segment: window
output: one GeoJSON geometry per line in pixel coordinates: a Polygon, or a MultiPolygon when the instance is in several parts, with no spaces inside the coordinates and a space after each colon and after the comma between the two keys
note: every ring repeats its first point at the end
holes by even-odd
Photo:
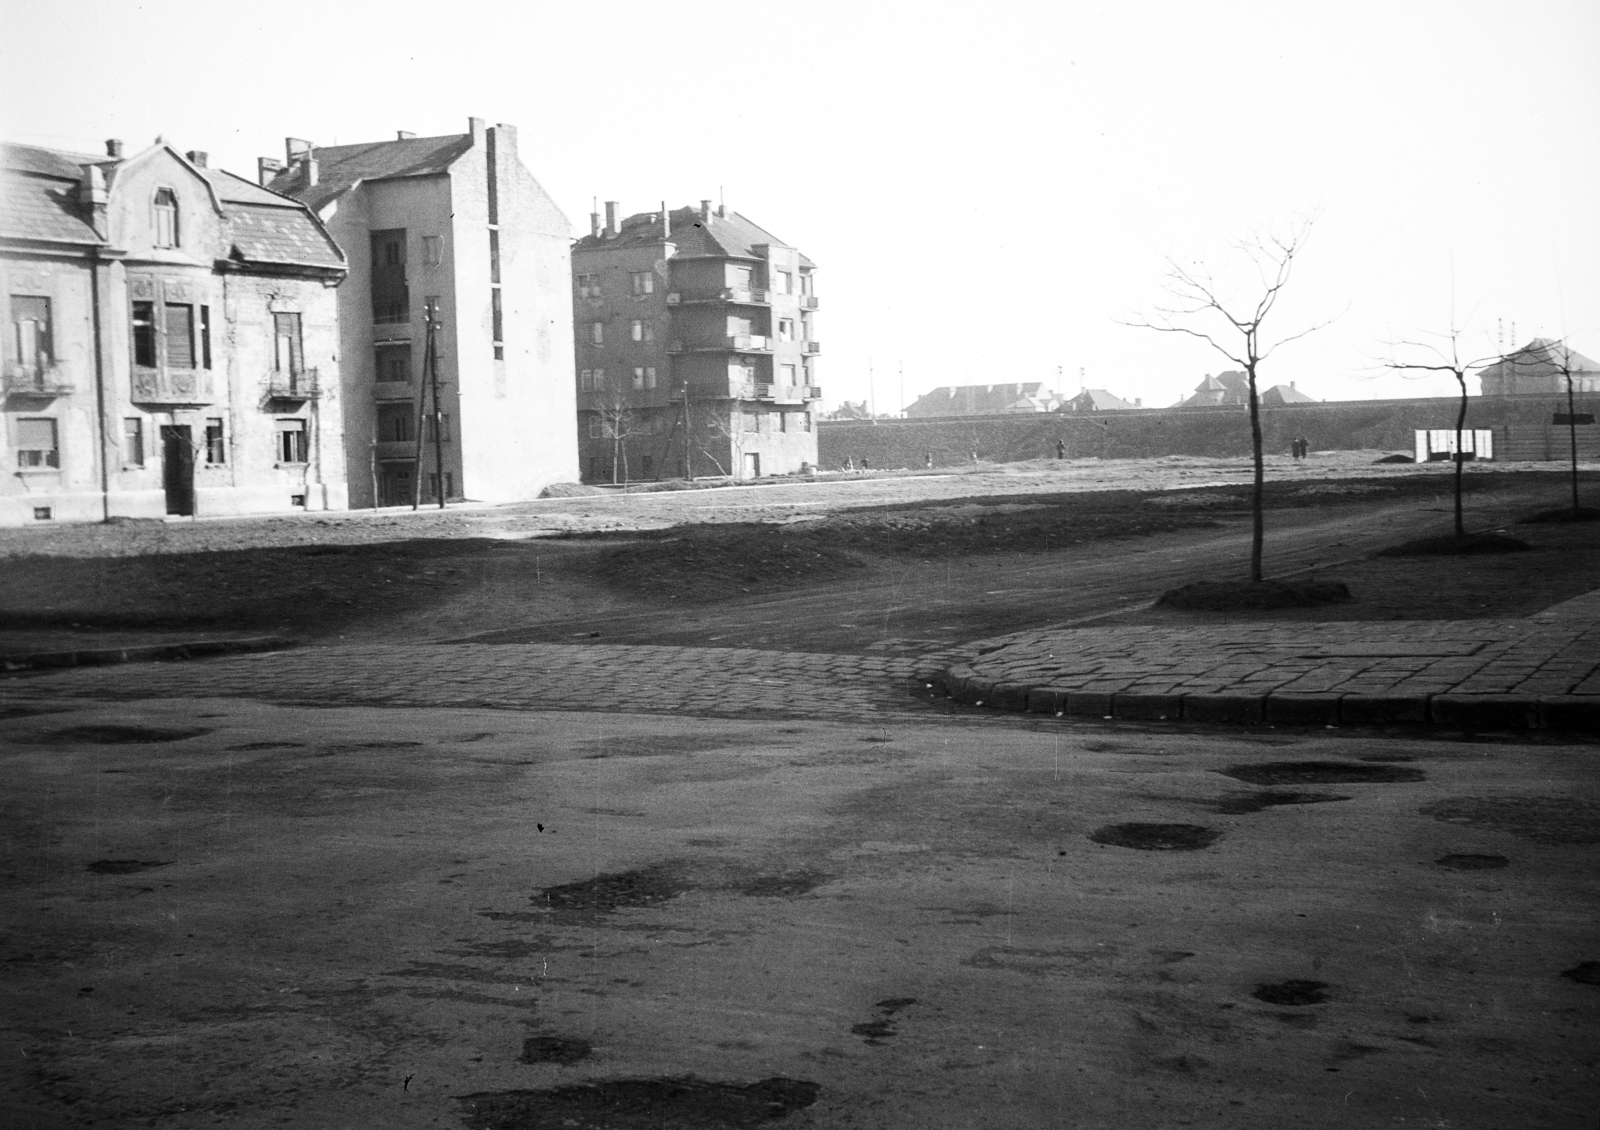
{"type": "Polygon", "coordinates": [[[605,385],[604,369],[600,368],[593,369],[593,387],[594,391],[600,391],[604,389],[605,385]]]}
{"type": "Polygon", "coordinates": [[[306,423],[303,419],[284,419],[277,421],[277,450],[278,462],[282,464],[305,464],[308,460],[308,449],[306,423]]]}
{"type": "Polygon", "coordinates": [[[168,368],[181,369],[194,369],[195,363],[194,309],[193,305],[168,303],[164,306],[166,338],[166,360],[168,368]]]}
{"type": "Polygon", "coordinates": [[[274,371],[296,374],[303,372],[303,362],[300,313],[273,313],[275,338],[274,371]]]}
{"type": "Polygon", "coordinates": [[[657,386],[656,368],[652,366],[644,368],[644,387],[647,389],[655,389],[657,386]]]}
{"type": "Polygon", "coordinates": [[[791,319],[779,319],[778,335],[779,340],[785,342],[794,340],[794,321],[791,319]]]}
{"type": "Polygon", "coordinates": [[[747,290],[752,289],[753,272],[751,267],[727,264],[725,270],[725,285],[731,289],[747,290]]]}
{"type": "Polygon", "coordinates": [[[406,229],[392,229],[370,233],[372,258],[371,283],[374,324],[396,324],[409,322],[409,292],[405,270],[406,254],[406,229]]]}
{"type": "MultiPolygon", "coordinates": [[[[442,262],[442,236],[423,236],[424,261],[427,267],[439,267],[442,262]]],[[[498,260],[496,255],[494,261],[495,281],[498,281],[498,260]]]]}
{"type": "Polygon", "coordinates": [[[735,316],[728,316],[726,320],[726,329],[728,337],[747,336],[752,333],[752,319],[735,316]]]}
{"type": "Polygon", "coordinates": [[[205,434],[206,438],[206,446],[205,461],[208,465],[223,465],[226,461],[223,422],[222,418],[209,418],[206,422],[205,434]]]}
{"type": "Polygon", "coordinates": [[[631,272],[632,293],[637,296],[652,294],[654,289],[654,273],[650,270],[640,272],[631,272]]]}
{"type": "Polygon", "coordinates": [[[812,431],[812,418],[809,411],[800,413],[801,431],[806,432],[812,431]]]}
{"type": "Polygon", "coordinates": [[[761,418],[759,412],[745,412],[743,415],[743,430],[748,433],[759,432],[761,418]]]}
{"type": "Polygon", "coordinates": [[[411,380],[411,349],[409,345],[381,345],[376,347],[375,368],[377,381],[384,383],[402,383],[409,384],[411,380]]]}
{"type": "Polygon", "coordinates": [[[780,369],[783,385],[793,387],[796,383],[796,366],[792,364],[785,364],[780,366],[780,369]]]}
{"type": "Polygon", "coordinates": [[[579,296],[584,298],[593,297],[600,297],[601,291],[599,276],[595,274],[579,274],[578,279],[578,288],[579,296]]]}
{"type": "Polygon", "coordinates": [[[654,342],[654,325],[651,320],[636,319],[632,321],[632,340],[636,342],[654,342]]]}
{"type": "Polygon", "coordinates": [[[125,466],[134,467],[143,467],[145,463],[143,428],[143,418],[125,418],[123,422],[123,461],[125,466]]]}
{"type": "Polygon", "coordinates": [[[450,416],[446,413],[440,413],[437,422],[431,413],[424,417],[425,442],[434,442],[436,431],[440,443],[449,443],[451,439],[450,416]]]}
{"type": "Polygon", "coordinates": [[[777,280],[777,284],[775,288],[779,294],[793,294],[793,275],[791,272],[781,271],[776,274],[777,280]]]}
{"type": "Polygon", "coordinates": [[[177,194],[171,188],[161,188],[156,193],[154,199],[154,212],[155,246],[159,248],[175,248],[179,246],[179,226],[177,194]]]}
{"type": "Polygon", "coordinates": [[[800,291],[802,295],[809,296],[813,295],[813,279],[812,274],[808,271],[802,271],[800,275],[800,291]]]}
{"type": "Polygon", "coordinates": [[[588,438],[597,439],[602,437],[602,422],[598,416],[591,415],[588,420],[587,429],[588,438]]]}
{"type": "Polygon", "coordinates": [[[633,374],[632,388],[636,390],[643,390],[644,386],[645,371],[643,367],[634,367],[633,374]]]}
{"type": "Polygon", "coordinates": [[[595,345],[604,345],[604,323],[600,321],[595,321],[591,323],[591,343],[595,345]]]}
{"type": "Polygon", "coordinates": [[[416,435],[413,429],[414,409],[410,402],[379,405],[377,416],[378,442],[388,443],[413,441],[416,435]]]}
{"type": "Polygon", "coordinates": [[[589,369],[580,370],[579,377],[579,392],[588,392],[593,391],[593,371],[589,369]]]}
{"type": "Polygon", "coordinates": [[[12,361],[31,374],[36,374],[51,364],[53,353],[49,297],[42,297],[13,295],[10,299],[13,334],[12,361]]]}
{"type": "Polygon", "coordinates": [[[136,367],[155,368],[157,364],[156,347],[155,304],[150,301],[134,301],[132,305],[133,313],[132,317],[135,360],[136,367]]]}
{"type": "Polygon", "coordinates": [[[788,422],[789,413],[780,410],[774,413],[777,431],[781,433],[785,433],[789,431],[788,422]]]}
{"type": "MultiPolygon", "coordinates": [[[[429,473],[428,478],[428,497],[435,502],[439,500],[439,473],[429,473]]],[[[447,500],[454,495],[453,478],[453,472],[444,472],[445,496],[447,500]]]]}
{"type": "Polygon", "coordinates": [[[202,359],[202,367],[208,370],[212,368],[212,362],[209,307],[202,304],[199,308],[200,318],[200,336],[202,359]]]}
{"type": "Polygon", "coordinates": [[[50,418],[20,418],[16,424],[16,443],[19,469],[36,469],[59,468],[60,464],[57,436],[57,420],[50,418]]]}

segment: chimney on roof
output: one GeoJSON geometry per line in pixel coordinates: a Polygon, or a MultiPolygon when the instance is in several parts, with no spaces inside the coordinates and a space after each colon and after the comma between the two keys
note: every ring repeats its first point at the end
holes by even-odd
{"type": "Polygon", "coordinates": [[[208,155],[206,151],[191,150],[185,154],[190,163],[198,167],[203,168],[207,167],[208,155]]]}
{"type": "Polygon", "coordinates": [[[1291,388],[1291,389],[1295,388],[1295,382],[1296,381],[1292,380],[1288,383],[1291,388]]]}
{"type": "Polygon", "coordinates": [[[608,237],[614,237],[619,234],[618,211],[618,202],[608,200],[605,204],[606,220],[606,228],[608,237]]]}
{"type": "Polygon", "coordinates": [[[711,201],[703,198],[700,202],[700,214],[702,221],[708,221],[711,217],[711,201]]]}
{"type": "Polygon", "coordinates": [[[405,140],[414,138],[416,135],[413,131],[401,130],[396,130],[396,140],[405,140]]]}
{"type": "Polygon", "coordinates": [[[108,195],[103,172],[98,165],[90,164],[85,166],[81,175],[78,190],[79,203],[88,211],[94,230],[103,237],[107,234],[108,229],[106,220],[107,214],[108,195]]]}
{"type": "Polygon", "coordinates": [[[291,167],[297,164],[300,160],[309,156],[315,147],[313,143],[303,139],[288,137],[285,141],[286,164],[291,167]]]}
{"type": "Polygon", "coordinates": [[[667,203],[663,200],[661,203],[661,212],[663,231],[663,240],[670,239],[671,233],[671,223],[670,212],[667,207],[667,203]]]}
{"type": "Polygon", "coordinates": [[[720,218],[726,218],[726,211],[725,204],[719,204],[716,214],[720,218]]]}
{"type": "Polygon", "coordinates": [[[107,156],[120,159],[123,154],[123,144],[122,139],[106,139],[105,146],[107,156]]]}
{"type": "Polygon", "coordinates": [[[283,163],[273,158],[258,158],[258,183],[263,187],[267,187],[277,175],[283,171],[284,167],[283,163]]]}
{"type": "Polygon", "coordinates": [[[601,214],[597,211],[590,212],[591,226],[591,238],[599,239],[602,232],[602,225],[601,214]]]}

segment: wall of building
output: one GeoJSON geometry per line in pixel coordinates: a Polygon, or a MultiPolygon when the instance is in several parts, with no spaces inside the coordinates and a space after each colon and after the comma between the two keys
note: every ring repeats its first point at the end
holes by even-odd
{"type": "MultiPolygon", "coordinates": [[[[1248,456],[1251,446],[1248,413],[1240,407],[1157,409],[1101,413],[1089,417],[1047,414],[871,421],[827,421],[818,426],[818,465],[833,470],[852,460],[859,468],[865,458],[873,468],[922,467],[931,455],[933,466],[955,466],[970,463],[975,452],[984,461],[1005,462],[1055,457],[1057,440],[1064,444],[1068,458],[1142,458],[1167,455],[1218,457],[1248,456]]],[[[1459,401],[1455,397],[1322,403],[1261,409],[1265,451],[1288,454],[1292,439],[1306,437],[1312,450],[1380,450],[1409,453],[1415,429],[1454,427],[1459,401]]],[[[1467,427],[1549,423],[1553,412],[1565,410],[1565,397],[1470,397],[1467,427]]],[[[1579,411],[1600,411],[1600,397],[1579,397],[1579,411]]]]}

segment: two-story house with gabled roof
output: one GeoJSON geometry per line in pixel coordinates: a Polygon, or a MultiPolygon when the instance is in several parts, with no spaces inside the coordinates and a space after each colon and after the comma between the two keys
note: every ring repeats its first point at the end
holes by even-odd
{"type": "Polygon", "coordinates": [[[619,221],[616,202],[607,202],[605,223],[592,213],[591,230],[572,250],[578,439],[585,482],[714,475],[745,479],[799,472],[817,463],[814,406],[821,396],[815,365],[820,349],[815,330],[814,262],[741,215],[712,207],[707,199],[699,207],[641,213],[619,221]]]}
{"type": "Polygon", "coordinates": [[[288,138],[285,161],[262,159],[257,166],[261,182],[306,204],[324,221],[351,260],[350,280],[340,289],[341,375],[345,397],[345,454],[352,506],[410,505],[414,498],[506,502],[535,498],[551,482],[576,480],[578,469],[573,417],[571,301],[568,292],[571,228],[563,213],[519,160],[515,127],[469,118],[467,133],[420,138],[401,131],[394,140],[322,147],[288,138]],[[432,389],[424,387],[427,312],[435,310],[439,412],[434,414],[432,389]]]}
{"type": "Polygon", "coordinates": [[[344,508],[346,501],[339,398],[336,287],[346,276],[345,257],[315,216],[301,204],[210,166],[203,151],[182,153],[159,139],[151,148],[124,158],[121,141],[109,141],[103,157],[14,144],[0,145],[0,302],[6,331],[0,375],[4,425],[0,435],[0,525],[116,518],[265,513],[344,508]]]}

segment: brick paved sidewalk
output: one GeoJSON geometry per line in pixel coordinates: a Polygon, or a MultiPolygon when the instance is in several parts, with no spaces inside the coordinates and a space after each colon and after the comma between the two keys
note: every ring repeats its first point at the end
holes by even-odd
{"type": "Polygon", "coordinates": [[[37,699],[88,697],[116,699],[196,697],[234,697],[286,703],[485,707],[784,717],[851,717],[918,709],[911,682],[918,669],[930,676],[939,664],[913,658],[780,652],[749,649],[582,644],[321,646],[239,658],[77,669],[0,683],[0,697],[37,699]]]}
{"type": "Polygon", "coordinates": [[[1244,624],[1203,628],[1119,627],[1050,630],[1016,634],[975,645],[933,677],[957,701],[1009,710],[1129,719],[1344,724],[1411,722],[1490,727],[1600,730],[1600,589],[1524,620],[1244,624]]]}

